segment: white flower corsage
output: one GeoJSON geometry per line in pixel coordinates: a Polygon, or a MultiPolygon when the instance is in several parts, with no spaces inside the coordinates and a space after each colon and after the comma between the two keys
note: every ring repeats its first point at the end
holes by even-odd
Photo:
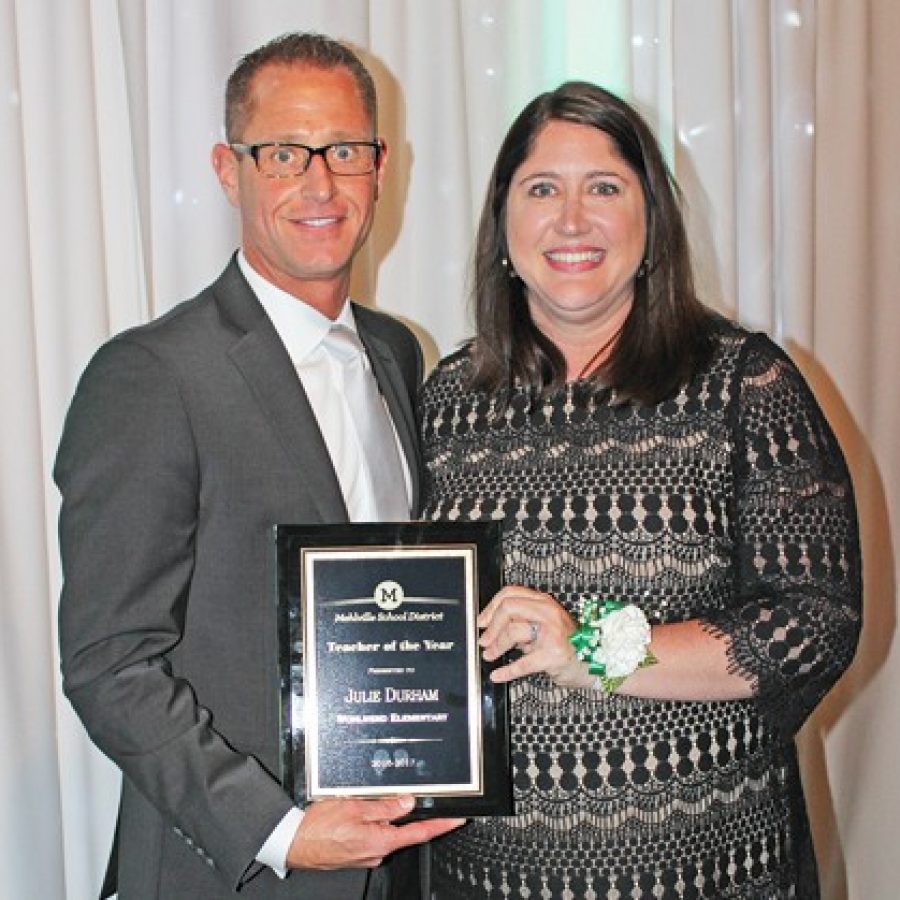
{"type": "Polygon", "coordinates": [[[655,664],[657,660],[649,649],[651,638],[651,628],[646,616],[638,606],[622,604],[615,601],[605,601],[602,605],[595,601],[588,601],[585,605],[578,627],[569,640],[575,648],[577,658],[588,663],[590,673],[597,676],[600,687],[607,693],[615,692],[629,675],[638,669],[655,664]]]}

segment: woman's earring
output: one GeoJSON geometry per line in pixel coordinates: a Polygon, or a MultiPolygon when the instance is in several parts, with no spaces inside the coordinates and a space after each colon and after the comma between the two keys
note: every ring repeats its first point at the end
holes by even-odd
{"type": "Polygon", "coordinates": [[[507,271],[509,278],[516,279],[518,276],[515,270],[507,257],[503,256],[500,262],[507,271]]]}
{"type": "Polygon", "coordinates": [[[638,280],[645,278],[647,276],[649,269],[649,263],[646,257],[642,259],[642,260],[635,274],[635,279],[638,280]]]}

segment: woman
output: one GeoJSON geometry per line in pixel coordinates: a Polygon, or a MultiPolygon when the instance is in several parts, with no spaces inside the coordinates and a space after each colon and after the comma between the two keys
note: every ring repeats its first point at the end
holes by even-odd
{"type": "Polygon", "coordinates": [[[534,898],[817,897],[817,877],[792,736],[853,657],[860,627],[860,564],[852,488],[840,449],[812,395],[790,360],[766,336],[750,333],[708,311],[696,298],[678,195],[654,138],[639,115],[620,99],[589,83],[568,83],[530,103],[514,122],[498,154],[479,228],[475,268],[476,339],[442,362],[423,390],[421,416],[427,468],[425,518],[503,521],[505,584],[479,617],[485,658],[514,652],[492,677],[510,682],[516,816],[473,821],[433,846],[432,875],[435,898],[534,898]]]}

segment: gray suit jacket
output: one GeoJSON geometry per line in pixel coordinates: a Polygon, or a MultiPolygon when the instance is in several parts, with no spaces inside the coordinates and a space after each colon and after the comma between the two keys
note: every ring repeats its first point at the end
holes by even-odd
{"type": "MultiPolygon", "coordinates": [[[[54,474],[63,497],[60,537],[65,582],[60,603],[60,635],[64,689],[95,743],[122,769],[124,778],[118,826],[117,880],[120,900],[198,900],[230,896],[237,887],[246,898],[361,898],[367,879],[366,871],[295,872],[283,882],[253,858],[292,803],[279,784],[277,635],[272,567],[273,523],[334,523],[348,520],[340,488],[311,408],[283,344],[233,260],[215,284],[156,321],[117,336],[99,350],[82,377],[66,421],[54,474]]],[[[421,379],[421,353],[416,339],[402,324],[371,310],[356,307],[357,323],[407,455],[417,505],[419,465],[413,397],[421,379]]]]}

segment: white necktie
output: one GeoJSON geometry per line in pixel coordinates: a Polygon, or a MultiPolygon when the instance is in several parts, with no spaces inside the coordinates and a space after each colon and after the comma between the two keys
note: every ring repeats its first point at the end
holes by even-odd
{"type": "Polygon", "coordinates": [[[367,468],[378,521],[407,521],[409,514],[405,482],[395,434],[373,372],[367,366],[364,358],[365,350],[357,334],[346,326],[334,324],[324,339],[324,346],[342,365],[344,392],[357,434],[361,457],[360,463],[367,468]]]}

